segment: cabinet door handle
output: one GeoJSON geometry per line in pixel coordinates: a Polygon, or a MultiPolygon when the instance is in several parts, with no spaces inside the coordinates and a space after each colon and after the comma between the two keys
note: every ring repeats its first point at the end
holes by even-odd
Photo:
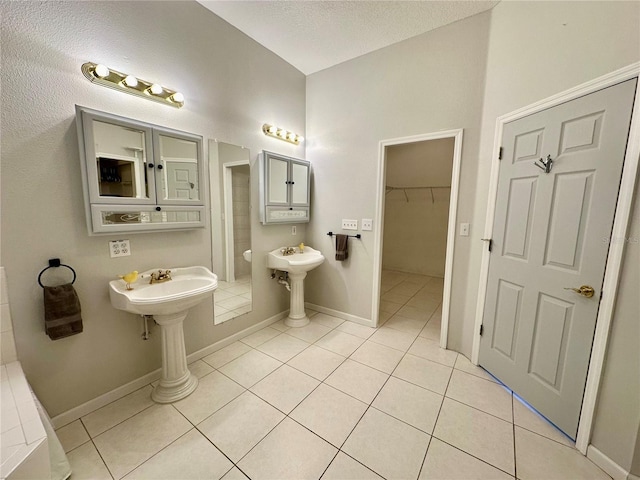
{"type": "Polygon", "coordinates": [[[155,207],[156,212],[157,211],[161,211],[161,207],[160,206],[156,206],[158,207],[155,207]]]}
{"type": "Polygon", "coordinates": [[[149,163],[148,166],[149,169],[154,168],[154,164],[153,163],[149,163]]]}
{"type": "Polygon", "coordinates": [[[162,170],[163,169],[163,165],[159,164],[157,167],[158,170],[162,170]]]}

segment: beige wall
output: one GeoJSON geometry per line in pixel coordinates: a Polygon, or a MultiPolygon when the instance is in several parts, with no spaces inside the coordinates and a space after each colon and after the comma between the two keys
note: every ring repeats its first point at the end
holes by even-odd
{"type": "Polygon", "coordinates": [[[386,179],[387,190],[385,196],[382,268],[439,277],[444,277],[450,192],[454,144],[454,138],[447,138],[385,147],[386,179]],[[404,190],[389,190],[389,187],[409,187],[404,190]]]}
{"type": "MultiPolygon", "coordinates": [[[[178,232],[89,237],[86,230],[75,120],[75,104],[202,135],[231,143],[248,146],[252,154],[252,204],[258,205],[256,155],[262,148],[294,156],[304,156],[304,149],[264,136],[260,128],[266,120],[305,133],[305,77],[297,70],[194,2],[1,2],[0,7],[2,22],[2,92],[2,264],[6,268],[17,352],[32,386],[52,417],[161,367],[158,330],[149,341],[141,341],[141,318],[111,308],[106,283],[124,272],[162,266],[211,265],[211,228],[178,232]],[[77,270],[76,288],[82,303],[84,333],[52,342],[44,333],[42,293],[36,279],[51,257],[59,257],[77,270]],[[179,110],[89,83],[79,70],[85,61],[96,61],[182,91],[186,106],[179,110]],[[132,256],[110,260],[107,241],[125,237],[131,240],[132,256]]],[[[254,311],[250,314],[214,327],[211,300],[194,308],[185,322],[186,347],[189,354],[288,308],[286,292],[268,278],[266,269],[254,268],[254,311]]],[[[260,227],[256,207],[251,217],[256,256],[290,241],[289,227],[260,227]]]]}
{"type": "MultiPolygon", "coordinates": [[[[484,13],[394,45],[309,76],[307,80],[307,158],[313,163],[312,219],[307,232],[308,244],[328,254],[327,261],[306,278],[306,298],[309,302],[368,319],[372,316],[373,275],[375,233],[361,231],[363,239],[350,241],[350,257],[345,263],[333,260],[333,243],[326,233],[340,230],[341,218],[374,218],[378,195],[377,186],[378,148],[381,140],[459,128],[464,129],[458,222],[470,221],[474,209],[476,173],[490,13],[484,13]]],[[[455,242],[454,279],[453,298],[464,298],[469,268],[468,260],[472,237],[457,237],[455,242]]],[[[451,320],[457,345],[462,327],[474,312],[462,302],[452,304],[451,320]]],[[[380,232],[380,226],[375,224],[373,232],[380,232]]]]}

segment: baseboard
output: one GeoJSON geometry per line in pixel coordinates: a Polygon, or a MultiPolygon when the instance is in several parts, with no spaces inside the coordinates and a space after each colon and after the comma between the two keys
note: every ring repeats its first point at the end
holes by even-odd
{"type": "Polygon", "coordinates": [[[332,309],[325,307],[305,302],[305,307],[323,313],[339,318],[370,327],[375,327],[372,320],[350,314],[332,309]]]}
{"type": "Polygon", "coordinates": [[[587,457],[615,480],[631,480],[633,476],[595,447],[593,445],[589,445],[587,449],[587,457]]]}
{"type": "MultiPolygon", "coordinates": [[[[161,369],[157,369],[141,377],[97,397],[56,416],[51,419],[54,428],[57,429],[70,423],[141,388],[159,379],[161,375],[161,369]]],[[[249,327],[214,343],[187,356],[187,363],[192,363],[225,347],[236,341],[280,320],[288,315],[288,310],[287,310],[249,327]]]]}

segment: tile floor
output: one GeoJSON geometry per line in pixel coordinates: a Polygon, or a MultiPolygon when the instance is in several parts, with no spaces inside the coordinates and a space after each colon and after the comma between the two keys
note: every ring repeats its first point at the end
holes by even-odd
{"type": "Polygon", "coordinates": [[[292,330],[279,321],[190,365],[191,371],[201,379],[198,389],[192,395],[171,405],[156,405],[150,400],[151,384],[58,430],[73,469],[72,479],[249,479],[473,479],[610,479],[602,471],[575,450],[570,441],[462,355],[439,348],[441,279],[384,271],[381,309],[384,324],[376,330],[314,311],[310,325],[292,330]]]}
{"type": "Polygon", "coordinates": [[[235,282],[229,283],[225,281],[219,281],[218,286],[214,294],[215,311],[215,324],[219,324],[248,312],[251,310],[251,277],[249,275],[237,278],[235,282]]]}

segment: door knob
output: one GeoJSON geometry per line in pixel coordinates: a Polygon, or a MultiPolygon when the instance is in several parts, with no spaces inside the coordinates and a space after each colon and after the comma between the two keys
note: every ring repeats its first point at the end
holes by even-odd
{"type": "Polygon", "coordinates": [[[565,287],[565,290],[571,290],[580,295],[589,298],[593,297],[595,292],[594,288],[590,286],[586,285],[582,285],[581,287],[577,288],[569,287],[565,287]]]}

